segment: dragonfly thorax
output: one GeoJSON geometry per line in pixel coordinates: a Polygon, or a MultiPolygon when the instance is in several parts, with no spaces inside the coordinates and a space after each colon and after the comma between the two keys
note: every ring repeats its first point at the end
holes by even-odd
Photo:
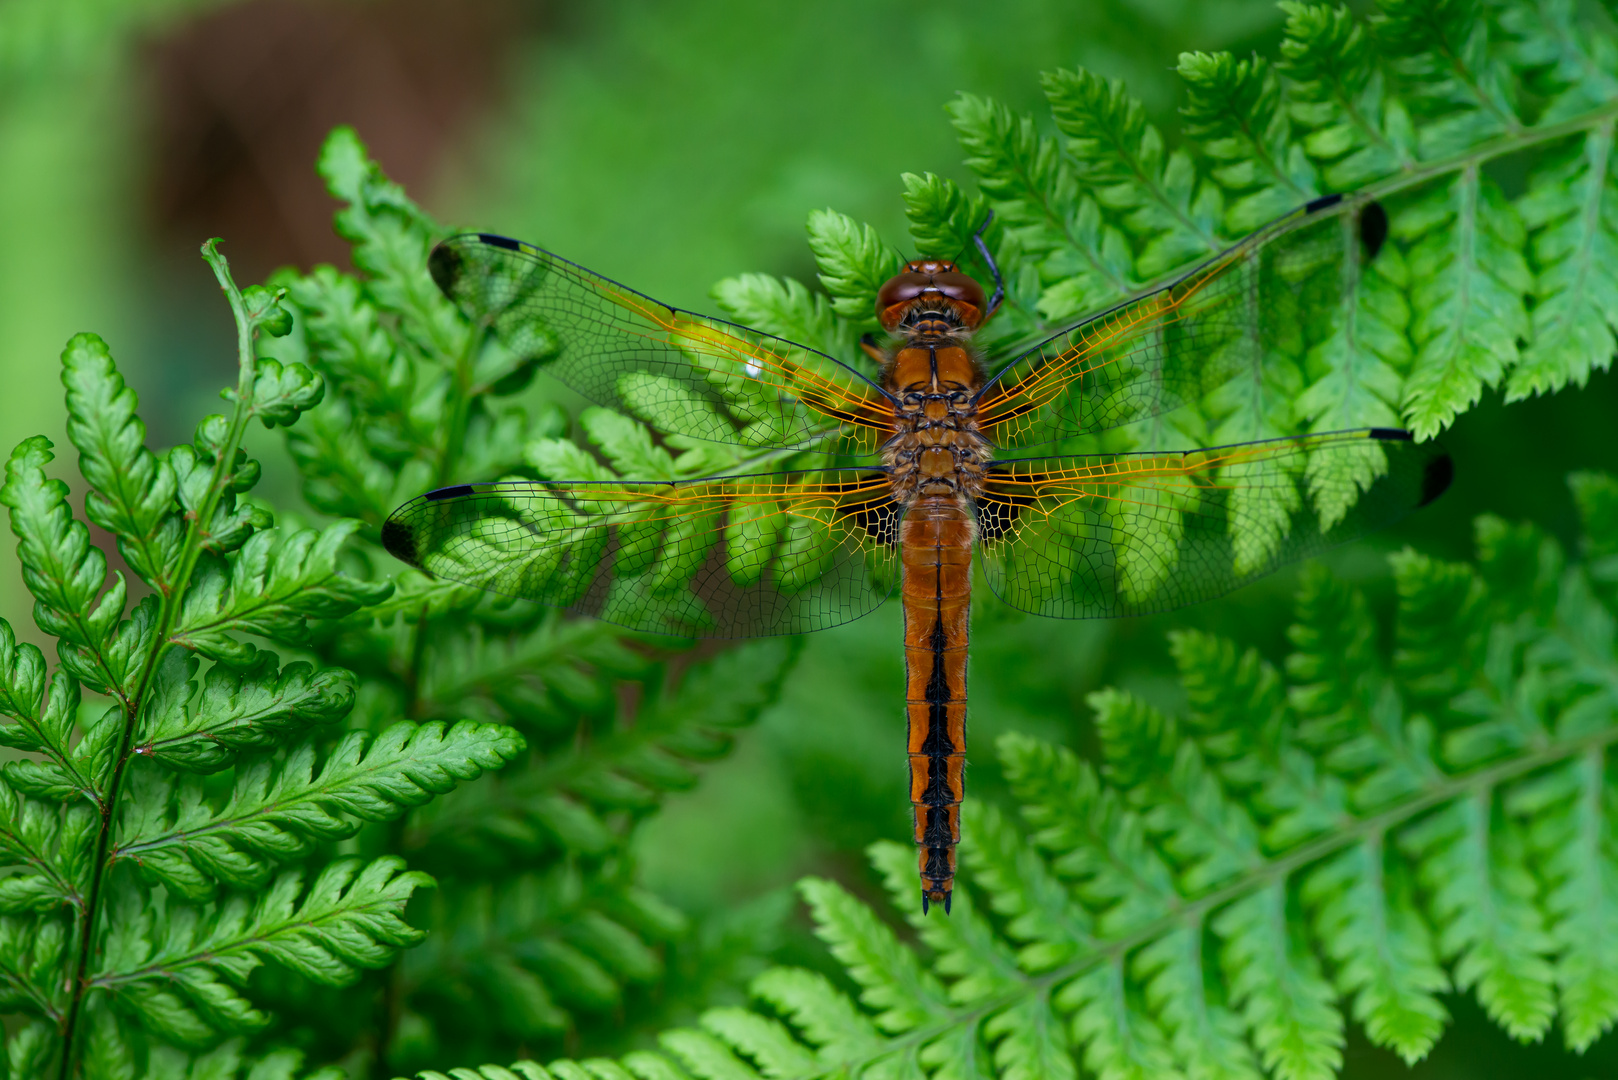
{"type": "Polygon", "coordinates": [[[992,447],[978,430],[974,398],[982,382],[982,372],[974,356],[960,345],[908,344],[895,353],[887,371],[887,388],[893,400],[893,435],[882,448],[896,502],[907,507],[923,497],[944,497],[964,501],[974,499],[981,492],[984,469],[992,457],[992,447]]]}

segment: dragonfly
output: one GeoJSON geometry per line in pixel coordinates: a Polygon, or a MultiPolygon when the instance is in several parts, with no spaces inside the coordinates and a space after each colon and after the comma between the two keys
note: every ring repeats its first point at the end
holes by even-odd
{"type": "Polygon", "coordinates": [[[644,421],[671,447],[713,446],[738,465],[711,475],[617,479],[604,466],[591,475],[469,482],[428,491],[386,519],[381,538],[393,556],[432,575],[646,631],[688,637],[740,638],[817,631],[859,619],[898,592],[902,603],[909,784],[922,904],[950,907],[965,785],[969,629],[974,559],[988,588],[1013,609],[1064,619],[1142,615],[1214,598],[1275,570],[1386,525],[1439,496],[1454,470],[1442,448],[1396,428],[1338,430],[1179,450],[1150,449],[1177,429],[1166,423],[1215,397],[1258,385],[1266,366],[1345,330],[1358,282],[1389,231],[1384,209],[1363,197],[1328,196],[1311,202],[1170,282],[1071,324],[995,364],[976,343],[1007,294],[982,226],[970,240],[994,284],[990,294],[953,259],[915,258],[877,290],[874,313],[887,338],[865,335],[857,345],[876,372],[868,376],[851,347],[845,356],[660,302],[530,244],[484,232],[450,237],[429,254],[429,272],[445,296],[508,350],[550,356],[543,369],[591,402],[644,421]]]}

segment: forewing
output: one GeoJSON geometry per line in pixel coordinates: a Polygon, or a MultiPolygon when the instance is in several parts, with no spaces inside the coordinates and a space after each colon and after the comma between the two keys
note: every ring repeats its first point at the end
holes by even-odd
{"type": "Polygon", "coordinates": [[[1001,599],[1020,610],[1061,618],[1116,617],[1162,611],[1220,596],[1295,560],[1306,558],[1388,524],[1440,495],[1450,480],[1451,461],[1436,443],[1414,443],[1405,432],[1371,429],[1178,453],[1152,453],[1030,459],[998,463],[978,501],[981,562],[989,584],[1001,599]]]}
{"type": "Polygon", "coordinates": [[[438,286],[473,320],[491,327],[506,346],[526,356],[543,344],[560,351],[545,370],[593,402],[638,417],[665,432],[753,446],[788,447],[843,439],[843,453],[871,453],[887,435],[881,391],[860,373],[818,350],[759,332],[669,307],[529,244],[490,234],[466,234],[447,239],[433,250],[428,264],[438,286]]]}
{"type": "Polygon", "coordinates": [[[1329,197],[1276,222],[1168,286],[1125,303],[1054,336],[1013,360],[991,378],[977,398],[979,427],[1000,448],[1031,447],[1127,425],[1203,399],[1239,377],[1257,385],[1268,361],[1299,362],[1311,344],[1332,332],[1333,320],[1357,287],[1364,264],[1376,255],[1386,234],[1386,217],[1379,204],[1329,197]]]}
{"type": "Polygon", "coordinates": [[[428,493],[397,509],[384,525],[383,543],[394,556],[439,577],[589,615],[633,629],[689,637],[729,638],[806,632],[846,623],[871,611],[889,595],[897,573],[897,513],[885,474],[850,470],[820,470],[711,479],[690,483],[524,481],[461,485],[428,493]]]}

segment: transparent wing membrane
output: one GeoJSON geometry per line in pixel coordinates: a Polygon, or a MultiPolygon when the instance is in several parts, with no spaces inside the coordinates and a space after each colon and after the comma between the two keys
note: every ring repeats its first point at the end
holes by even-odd
{"type": "Polygon", "coordinates": [[[636,416],[665,432],[746,445],[788,447],[820,442],[848,454],[870,453],[886,437],[889,415],[882,392],[860,373],[823,353],[792,342],[664,305],[531,245],[490,234],[466,234],[442,242],[430,256],[430,270],[439,287],[473,320],[491,327],[506,346],[525,356],[547,351],[556,355],[544,369],[591,401],[636,416]]]}
{"type": "Polygon", "coordinates": [[[383,541],[393,555],[439,577],[597,617],[633,629],[680,636],[729,638],[808,632],[849,622],[873,610],[889,595],[897,575],[897,509],[891,501],[886,474],[849,470],[819,470],[672,483],[511,482],[463,485],[427,493],[395,511],[384,526],[383,541]]]}
{"type": "Polygon", "coordinates": [[[1378,204],[1327,197],[1272,224],[1168,286],[1128,302],[1054,336],[1011,361],[991,379],[977,398],[980,428],[1001,448],[1031,447],[1126,425],[1200,400],[1237,377],[1256,378],[1270,357],[1301,358],[1309,345],[1327,335],[1342,304],[1353,296],[1364,265],[1374,258],[1387,232],[1386,215],[1378,204]]]}
{"type": "Polygon", "coordinates": [[[1159,612],[1221,596],[1292,561],[1306,558],[1396,521],[1441,494],[1451,480],[1451,461],[1435,443],[1416,444],[1406,432],[1370,429],[1185,452],[1039,458],[997,463],[978,503],[981,566],[992,589],[1009,605],[1035,614],[1063,618],[1115,617],[1159,612]]]}
{"type": "MultiPolygon", "coordinates": [[[[833,469],[666,482],[515,481],[442,488],[403,505],[385,524],[384,543],[397,557],[443,578],[591,615],[638,630],[697,637],[736,637],[813,631],[857,619],[887,598],[898,576],[898,509],[885,472],[833,469]]],[[[1443,491],[1452,467],[1441,449],[1391,429],[1363,429],[1190,451],[1031,458],[995,462],[977,504],[980,560],[991,586],[1011,606],[1068,619],[1145,614],[1217,597],[1276,569],[1394,521],[1443,491]]],[[[892,433],[892,401],[860,373],[811,348],[668,307],[527,244],[479,233],[454,237],[433,250],[431,273],[447,295],[521,355],[552,355],[548,370],[587,397],[671,433],[744,445],[871,453],[892,433]]],[[[1041,445],[1125,425],[1200,401],[1238,379],[1257,380],[1274,361],[1298,362],[1336,327],[1387,234],[1387,216],[1371,201],[1326,197],[1280,220],[1175,282],[1058,334],[1004,366],[977,395],[979,428],[1001,449],[1041,445]]]]}

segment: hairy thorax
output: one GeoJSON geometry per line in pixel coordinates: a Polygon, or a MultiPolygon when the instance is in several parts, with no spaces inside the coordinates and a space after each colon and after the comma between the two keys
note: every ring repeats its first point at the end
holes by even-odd
{"type": "Polygon", "coordinates": [[[894,434],[882,448],[895,500],[907,509],[921,499],[951,499],[967,510],[981,490],[985,468],[991,459],[992,447],[978,431],[972,399],[984,381],[980,365],[956,334],[914,334],[894,353],[885,375],[886,387],[894,399],[894,434]]]}

